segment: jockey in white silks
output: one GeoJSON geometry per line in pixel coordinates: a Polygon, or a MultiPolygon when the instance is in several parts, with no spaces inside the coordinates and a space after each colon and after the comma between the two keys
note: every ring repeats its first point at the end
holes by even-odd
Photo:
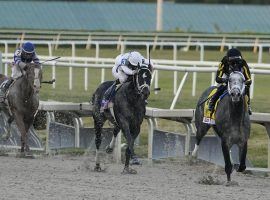
{"type": "Polygon", "coordinates": [[[33,62],[39,64],[39,59],[36,54],[34,45],[30,42],[25,42],[22,46],[21,48],[16,49],[15,53],[14,54],[14,62],[12,66],[12,71],[11,78],[8,80],[0,91],[0,99],[1,97],[2,101],[6,94],[6,92],[9,88],[11,84],[12,84],[14,80],[22,76],[23,71],[28,62],[29,63],[33,62]]]}
{"type": "Polygon", "coordinates": [[[118,87],[129,79],[127,78],[137,73],[138,67],[142,65],[144,58],[140,53],[136,51],[132,51],[127,53],[118,55],[115,60],[115,64],[113,68],[112,69],[112,73],[116,80],[110,88],[106,91],[102,100],[101,106],[101,110],[108,108],[108,104],[112,98],[115,94],[118,87]]]}

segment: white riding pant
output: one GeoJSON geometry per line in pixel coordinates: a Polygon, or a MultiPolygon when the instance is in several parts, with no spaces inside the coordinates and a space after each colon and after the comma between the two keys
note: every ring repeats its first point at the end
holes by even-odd
{"type": "Polygon", "coordinates": [[[13,66],[12,64],[12,72],[11,77],[14,79],[16,79],[22,76],[22,71],[19,66],[14,64],[13,66]]]}

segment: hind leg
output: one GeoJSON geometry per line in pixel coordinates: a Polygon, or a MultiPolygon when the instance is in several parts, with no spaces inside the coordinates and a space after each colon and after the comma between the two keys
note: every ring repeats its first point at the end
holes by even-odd
{"type": "Polygon", "coordinates": [[[117,125],[116,124],[113,130],[113,135],[112,139],[110,143],[106,148],[106,153],[112,153],[115,146],[116,138],[120,130],[119,126],[117,125]]]}
{"type": "Polygon", "coordinates": [[[93,117],[94,119],[94,127],[96,139],[95,137],[96,152],[96,156],[95,159],[96,165],[94,169],[94,170],[99,172],[100,170],[101,172],[100,161],[100,154],[99,150],[101,143],[102,139],[101,136],[102,128],[104,124],[104,120],[101,116],[100,113],[95,113],[93,117]]]}
{"type": "Polygon", "coordinates": [[[204,123],[200,123],[199,126],[195,126],[197,127],[196,136],[196,141],[194,149],[192,152],[192,157],[197,157],[199,148],[199,145],[202,139],[207,133],[210,128],[210,125],[204,123]]]}
{"type": "Polygon", "coordinates": [[[232,167],[232,163],[231,162],[229,149],[230,149],[227,143],[223,138],[222,140],[222,150],[224,158],[225,164],[225,170],[227,177],[227,181],[230,182],[231,180],[232,167]]]}
{"type": "Polygon", "coordinates": [[[240,165],[238,169],[237,168],[237,172],[243,172],[246,168],[246,162],[247,146],[247,142],[245,142],[243,146],[239,146],[239,155],[240,165]]]}

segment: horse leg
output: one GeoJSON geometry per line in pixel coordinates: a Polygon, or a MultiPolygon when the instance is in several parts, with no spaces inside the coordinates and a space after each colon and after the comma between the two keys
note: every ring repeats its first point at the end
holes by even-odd
{"type": "Polygon", "coordinates": [[[102,129],[104,122],[104,121],[101,117],[100,115],[94,114],[94,127],[96,138],[95,137],[96,153],[96,157],[95,159],[96,165],[94,169],[94,170],[99,172],[101,171],[100,162],[100,157],[99,153],[100,154],[99,150],[101,143],[102,140],[101,135],[102,129]]]}
{"type": "MultiPolygon", "coordinates": [[[[131,158],[130,165],[140,165],[142,164],[140,160],[138,158],[135,153],[135,151],[133,151],[133,155],[132,153],[131,158]]],[[[135,141],[138,136],[140,132],[140,125],[139,127],[132,129],[136,131],[134,131],[131,133],[133,137],[134,141],[135,141]]]]}
{"type": "Polygon", "coordinates": [[[222,150],[224,158],[225,164],[225,171],[227,175],[227,182],[230,182],[231,181],[231,177],[232,169],[233,169],[232,164],[230,158],[230,156],[229,147],[227,143],[223,138],[222,140],[222,150]]]}
{"type": "Polygon", "coordinates": [[[120,130],[121,129],[117,126],[119,125],[115,125],[115,126],[113,130],[113,135],[112,139],[110,143],[106,148],[106,153],[110,153],[108,154],[112,153],[115,146],[116,138],[120,130]]]}
{"type": "Polygon", "coordinates": [[[125,161],[125,166],[123,171],[122,174],[136,174],[137,172],[137,171],[129,167],[131,156],[134,155],[134,139],[131,134],[128,122],[127,122],[123,119],[122,121],[121,119],[122,125],[122,130],[125,137],[127,141],[128,146],[127,147],[125,153],[126,158],[125,161]]]}
{"type": "Polygon", "coordinates": [[[196,158],[198,155],[199,145],[202,139],[207,133],[207,132],[210,128],[210,125],[204,124],[205,123],[201,123],[199,124],[201,125],[197,126],[196,137],[196,141],[194,149],[192,152],[192,157],[196,158]]]}
{"type": "Polygon", "coordinates": [[[241,172],[245,171],[246,167],[246,163],[244,162],[246,162],[247,146],[247,142],[245,142],[243,146],[240,147],[239,145],[239,153],[240,165],[238,169],[237,168],[237,172],[241,172]]]}
{"type": "Polygon", "coordinates": [[[21,153],[24,153],[25,152],[26,138],[27,133],[26,132],[26,128],[23,120],[23,116],[21,114],[15,113],[14,118],[16,122],[18,128],[21,134],[21,153]]]}
{"type": "Polygon", "coordinates": [[[7,127],[6,124],[4,129],[5,131],[5,135],[4,135],[1,137],[5,140],[8,140],[11,134],[10,135],[11,128],[11,124],[14,119],[14,117],[8,113],[7,112],[8,118],[7,123],[7,127]]]}
{"type": "Polygon", "coordinates": [[[29,137],[28,132],[29,130],[31,125],[33,124],[34,119],[32,119],[26,122],[24,122],[25,126],[26,135],[25,136],[25,150],[28,154],[32,155],[30,153],[30,148],[28,144],[28,135],[29,137]]]}

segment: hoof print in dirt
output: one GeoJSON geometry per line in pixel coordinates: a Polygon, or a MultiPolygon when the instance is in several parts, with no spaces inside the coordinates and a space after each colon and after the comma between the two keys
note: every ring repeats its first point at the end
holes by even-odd
{"type": "Polygon", "coordinates": [[[137,171],[129,167],[125,167],[121,174],[125,174],[123,175],[128,174],[137,174],[137,171]]]}
{"type": "Polygon", "coordinates": [[[225,183],[223,182],[222,182],[216,178],[213,177],[209,175],[210,176],[203,176],[198,182],[199,184],[208,185],[221,185],[225,183]]]}

